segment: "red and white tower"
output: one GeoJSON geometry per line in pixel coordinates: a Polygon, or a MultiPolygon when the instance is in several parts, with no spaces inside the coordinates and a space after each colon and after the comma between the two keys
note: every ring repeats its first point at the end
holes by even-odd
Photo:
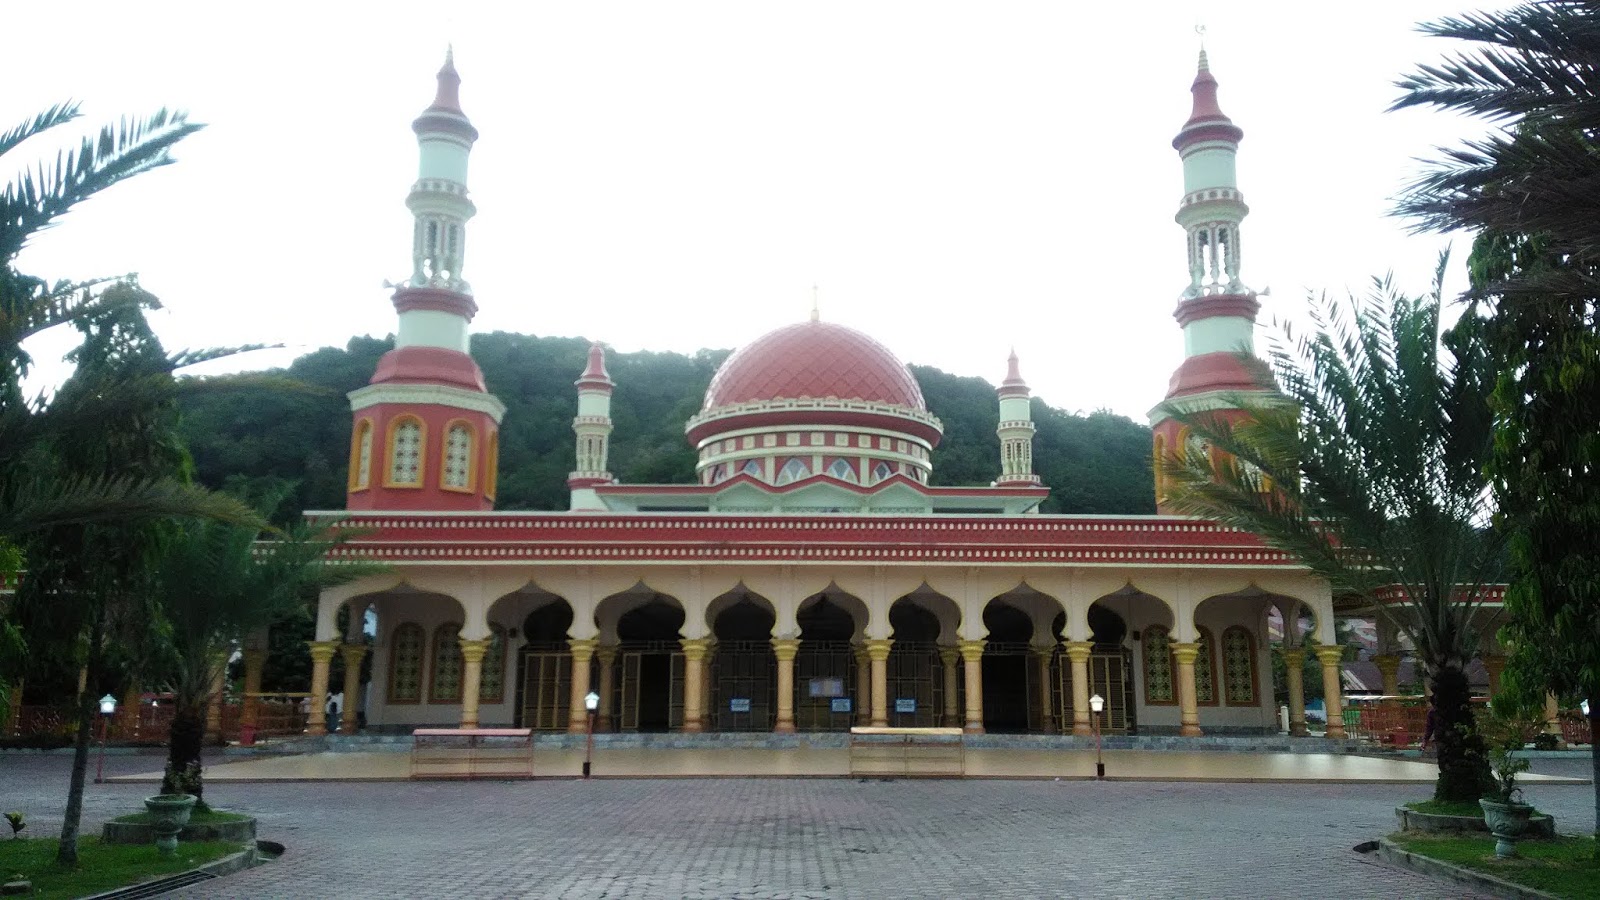
{"type": "Polygon", "coordinates": [[[1007,377],[997,389],[999,404],[999,419],[997,431],[1001,446],[1001,473],[996,481],[997,486],[1014,486],[1035,487],[1042,483],[1033,470],[1032,443],[1036,428],[1031,420],[1030,389],[1020,375],[1018,357],[1013,349],[1009,357],[1007,377]]]}
{"type": "Polygon", "coordinates": [[[1190,279],[1174,314],[1184,333],[1186,357],[1172,377],[1165,400],[1150,413],[1156,461],[1157,511],[1167,513],[1159,460],[1181,450],[1201,450],[1171,414],[1210,411],[1229,417],[1244,417],[1243,409],[1254,395],[1266,402],[1279,395],[1264,364],[1246,354],[1253,354],[1253,332],[1259,305],[1256,293],[1241,281],[1240,224],[1249,211],[1237,186],[1235,159],[1243,132],[1221,110],[1217,100],[1218,83],[1210,72],[1206,53],[1202,49],[1192,90],[1192,114],[1172,143],[1182,159],[1185,191],[1175,220],[1185,228],[1190,279]]]}
{"type": "Polygon", "coordinates": [[[570,508],[574,510],[605,510],[605,506],[594,490],[595,486],[614,483],[616,478],[607,470],[609,436],[612,431],[610,407],[614,383],[607,372],[604,346],[597,341],[592,343],[588,353],[586,369],[575,383],[578,391],[578,411],[572,423],[576,439],[575,470],[569,474],[570,508]]]}
{"type": "Polygon", "coordinates": [[[459,76],[448,52],[433,102],[413,123],[420,150],[419,175],[406,201],[414,217],[413,274],[391,296],[399,321],[395,348],[383,356],[369,385],[348,394],[354,415],[347,508],[451,511],[492,509],[495,491],[499,424],[506,407],[486,389],[482,373],[469,353],[469,325],[478,308],[462,275],[467,221],[476,213],[467,191],[468,158],[478,133],[459,106],[459,76]]]}

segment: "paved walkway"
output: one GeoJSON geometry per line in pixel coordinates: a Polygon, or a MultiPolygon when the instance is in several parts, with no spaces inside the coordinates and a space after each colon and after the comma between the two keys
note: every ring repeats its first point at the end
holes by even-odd
{"type": "MultiPolygon", "coordinates": [[[[1438,776],[1436,763],[1336,754],[1149,751],[1105,751],[1104,758],[1109,780],[1176,782],[1332,782],[1378,784],[1430,784],[1438,776]]],[[[689,750],[616,748],[595,750],[592,772],[601,778],[739,777],[847,777],[850,770],[847,749],[697,749],[689,750]]],[[[205,776],[213,782],[288,781],[392,781],[410,778],[409,753],[393,752],[335,752],[254,758],[209,765],[205,776]]],[[[1092,751],[968,750],[965,756],[967,774],[976,777],[1094,779],[1096,758],[1092,751]]],[[[535,752],[534,772],[537,777],[571,777],[581,774],[583,751],[542,749],[535,752]]],[[[162,772],[152,769],[115,780],[160,782],[162,772]]],[[[1524,780],[1562,782],[1572,780],[1554,775],[1527,775],[1524,780]]]]}
{"type": "MultiPolygon", "coordinates": [[[[293,898],[500,897],[838,898],[1103,896],[1108,897],[1442,898],[1466,896],[1459,889],[1387,867],[1349,849],[1394,828],[1393,804],[1428,794],[1421,785],[1116,782],[1033,780],[899,781],[773,778],[732,778],[448,783],[212,783],[209,801],[258,815],[263,836],[288,845],[285,859],[181,896],[293,898]]],[[[58,830],[70,759],[66,756],[0,756],[0,805],[27,811],[33,835],[58,830]]],[[[1538,781],[1528,786],[1532,801],[1557,815],[1564,831],[1583,833],[1594,825],[1590,786],[1538,781]]],[[[87,789],[85,823],[92,831],[106,819],[137,807],[149,785],[112,782],[87,789]]],[[[108,776],[148,771],[159,757],[110,757],[108,776]]],[[[1588,761],[1536,762],[1541,773],[1582,776],[1588,761]]]]}

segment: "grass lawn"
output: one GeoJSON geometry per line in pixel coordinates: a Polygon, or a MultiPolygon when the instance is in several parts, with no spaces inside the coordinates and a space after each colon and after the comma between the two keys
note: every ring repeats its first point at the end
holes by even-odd
{"type": "Polygon", "coordinates": [[[0,881],[11,881],[19,874],[33,883],[33,893],[21,896],[34,900],[68,900],[157,877],[182,872],[243,849],[242,845],[232,842],[180,843],[176,856],[162,858],[154,845],[125,845],[101,844],[98,837],[86,836],[79,839],[79,867],[75,871],[59,869],[54,862],[58,842],[54,839],[0,840],[0,881]]]}
{"type": "Polygon", "coordinates": [[[1595,842],[1593,838],[1564,836],[1553,841],[1531,840],[1519,842],[1517,848],[1521,859],[1501,860],[1494,858],[1494,839],[1490,837],[1448,837],[1396,834],[1390,838],[1403,849],[1574,900],[1600,900],[1600,863],[1595,860],[1595,842]]]}
{"type": "MultiPolygon", "coordinates": [[[[193,810],[188,820],[189,824],[211,824],[244,820],[250,817],[243,814],[213,810],[193,810]]],[[[147,811],[119,816],[112,821],[123,823],[153,824],[155,820],[154,815],[147,811]]]]}

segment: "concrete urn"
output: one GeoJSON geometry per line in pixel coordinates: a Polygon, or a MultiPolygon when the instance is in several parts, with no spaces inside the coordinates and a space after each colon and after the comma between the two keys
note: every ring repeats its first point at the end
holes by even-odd
{"type": "Polygon", "coordinates": [[[187,824],[197,799],[194,795],[182,794],[165,794],[146,798],[144,802],[153,819],[157,848],[162,856],[175,856],[180,831],[187,824]]]}
{"type": "Polygon", "coordinates": [[[1481,798],[1479,803],[1484,812],[1485,823],[1496,839],[1495,857],[1504,859],[1517,857],[1515,845],[1528,831],[1533,810],[1531,805],[1519,803],[1505,803],[1481,798]]]}

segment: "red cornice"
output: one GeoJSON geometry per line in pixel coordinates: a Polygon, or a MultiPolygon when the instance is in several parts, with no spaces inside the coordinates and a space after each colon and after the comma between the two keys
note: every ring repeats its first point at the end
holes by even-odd
{"type": "Polygon", "coordinates": [[[764,492],[774,494],[785,494],[810,485],[825,483],[862,495],[874,494],[894,485],[904,485],[927,497],[991,497],[1036,496],[1042,498],[1048,496],[1049,488],[994,487],[990,488],[968,487],[928,486],[900,473],[869,486],[848,482],[823,473],[779,486],[771,485],[747,473],[740,473],[714,485],[634,485],[610,484],[597,489],[600,494],[644,494],[670,496],[714,495],[741,484],[753,485],[764,492]]]}
{"type": "Polygon", "coordinates": [[[392,302],[398,314],[413,310],[429,310],[449,313],[461,316],[470,322],[474,317],[478,309],[473,298],[465,294],[440,288],[406,286],[396,290],[392,297],[392,302]]]}
{"type": "Polygon", "coordinates": [[[1173,313],[1174,317],[1182,327],[1194,321],[1214,317],[1237,317],[1249,319],[1253,322],[1261,307],[1255,296],[1250,294],[1214,294],[1194,298],[1182,301],[1173,313]]]}
{"type": "Polygon", "coordinates": [[[825,407],[812,409],[802,407],[760,411],[747,414],[714,418],[696,424],[687,431],[688,441],[694,445],[718,435],[741,429],[820,425],[847,427],[873,428],[916,436],[934,447],[938,447],[942,434],[936,427],[906,416],[825,407]]]}

